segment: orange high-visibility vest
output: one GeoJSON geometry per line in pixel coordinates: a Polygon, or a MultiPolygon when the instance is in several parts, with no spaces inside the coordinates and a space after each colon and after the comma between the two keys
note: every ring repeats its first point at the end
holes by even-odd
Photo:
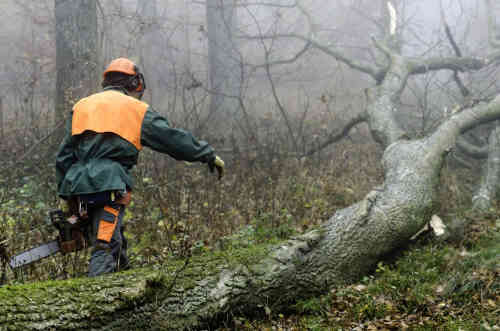
{"type": "Polygon", "coordinates": [[[72,135],[78,135],[88,130],[98,133],[113,133],[133,144],[138,150],[142,150],[141,139],[141,130],[142,124],[148,105],[145,103],[117,91],[110,90],[95,94],[82,99],[75,104],[73,108],[72,127],[72,135]]]}

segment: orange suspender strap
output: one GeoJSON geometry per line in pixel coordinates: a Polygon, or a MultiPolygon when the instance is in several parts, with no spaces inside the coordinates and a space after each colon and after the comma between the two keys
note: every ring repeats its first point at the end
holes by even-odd
{"type": "Polygon", "coordinates": [[[120,210],[115,209],[109,206],[105,206],[103,215],[99,222],[98,232],[97,235],[97,239],[108,243],[110,242],[118,222],[118,217],[120,210]]]}
{"type": "Polygon", "coordinates": [[[146,112],[149,106],[145,103],[116,91],[105,91],[100,93],[94,94],[77,102],[73,108],[72,127],[72,136],[81,134],[86,131],[91,131],[99,133],[111,132],[118,135],[132,144],[139,150],[142,150],[141,139],[141,133],[142,123],[146,112]]]}

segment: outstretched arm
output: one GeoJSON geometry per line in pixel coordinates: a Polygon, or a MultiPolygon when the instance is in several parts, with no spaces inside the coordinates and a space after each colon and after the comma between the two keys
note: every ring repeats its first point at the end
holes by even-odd
{"type": "Polygon", "coordinates": [[[149,147],[156,151],[167,154],[177,160],[182,160],[192,162],[198,161],[205,163],[214,158],[215,156],[213,148],[207,142],[196,139],[190,132],[180,129],[170,127],[168,120],[154,111],[150,107],[147,111],[144,117],[141,134],[141,143],[145,146],[149,147]]]}

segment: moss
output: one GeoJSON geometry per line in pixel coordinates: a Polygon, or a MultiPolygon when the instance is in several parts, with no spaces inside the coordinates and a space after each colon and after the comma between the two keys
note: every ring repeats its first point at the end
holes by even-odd
{"type": "Polygon", "coordinates": [[[176,327],[186,327],[199,324],[199,317],[194,315],[187,318],[185,316],[169,317],[167,322],[158,316],[162,314],[152,312],[162,310],[170,297],[174,300],[179,300],[171,291],[183,293],[192,289],[202,280],[208,277],[218,275],[223,268],[231,270],[243,265],[249,266],[262,259],[270,249],[270,245],[228,245],[222,250],[206,251],[202,254],[185,259],[170,259],[168,263],[152,267],[142,268],[94,278],[79,278],[4,286],[0,288],[0,317],[0,330],[4,329],[2,324],[9,324],[15,329],[26,329],[27,325],[33,328],[68,328],[71,322],[74,329],[86,329],[90,325],[107,325],[111,323],[118,328],[132,323],[138,329],[145,325],[159,327],[163,325],[177,325],[176,327]],[[122,311],[133,311],[138,320],[123,317],[122,311]],[[155,317],[153,320],[143,319],[145,314],[150,314],[155,317]]]}

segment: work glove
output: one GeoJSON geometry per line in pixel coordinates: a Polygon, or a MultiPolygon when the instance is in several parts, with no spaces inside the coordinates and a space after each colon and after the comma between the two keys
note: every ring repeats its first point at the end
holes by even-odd
{"type": "Polygon", "coordinates": [[[219,156],[215,155],[214,157],[210,158],[210,160],[208,162],[207,161],[210,172],[213,173],[215,169],[218,173],[218,179],[220,180],[224,174],[224,166],[225,166],[224,162],[219,156]]]}
{"type": "Polygon", "coordinates": [[[64,199],[59,198],[58,205],[59,209],[62,210],[63,213],[69,213],[70,211],[70,209],[68,201],[64,199]]]}

